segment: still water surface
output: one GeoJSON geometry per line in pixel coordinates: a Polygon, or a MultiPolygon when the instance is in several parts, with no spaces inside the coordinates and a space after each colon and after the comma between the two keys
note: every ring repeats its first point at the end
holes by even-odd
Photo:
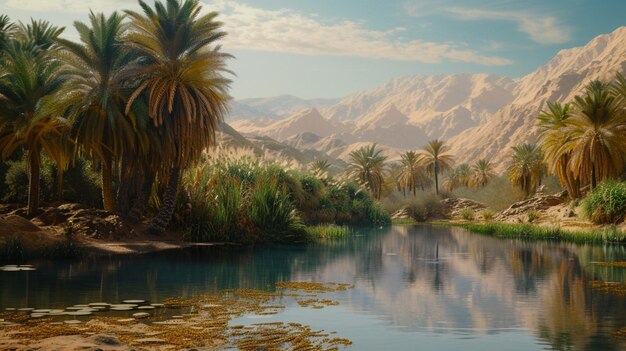
{"type": "MultiPolygon", "coordinates": [[[[51,261],[35,261],[36,271],[0,272],[0,308],[15,307],[55,308],[101,301],[116,303],[126,299],[146,299],[156,303],[171,297],[211,293],[230,288],[249,288],[271,290],[278,281],[306,281],[352,283],[356,286],[351,290],[325,294],[324,298],[339,300],[340,305],[317,310],[301,307],[294,301],[280,301],[288,307],[276,315],[266,317],[263,322],[280,321],[304,323],[318,329],[337,332],[337,336],[352,339],[354,350],[626,350],[626,342],[613,337],[615,331],[626,326],[626,298],[597,291],[589,287],[592,280],[626,282],[626,269],[595,266],[593,262],[626,261],[626,248],[622,246],[591,246],[557,243],[504,240],[472,234],[460,229],[417,226],[357,232],[357,236],[320,245],[251,248],[222,246],[198,247],[131,257],[90,257],[77,262],[51,261]]],[[[242,317],[233,323],[254,323],[260,320],[250,317],[242,317]]]]}

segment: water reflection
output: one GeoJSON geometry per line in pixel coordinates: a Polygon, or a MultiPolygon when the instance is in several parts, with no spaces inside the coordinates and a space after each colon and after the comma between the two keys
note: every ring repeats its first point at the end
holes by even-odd
{"type": "Polygon", "coordinates": [[[624,247],[583,246],[542,242],[532,243],[516,240],[502,240],[470,234],[460,229],[428,227],[394,227],[388,230],[365,233],[357,238],[309,247],[278,246],[253,249],[242,247],[200,247],[137,257],[90,258],[77,262],[31,262],[39,269],[28,272],[0,272],[0,307],[58,307],[98,301],[114,302],[132,298],[148,299],[157,302],[172,296],[190,296],[230,288],[272,289],[275,282],[294,280],[333,281],[355,284],[355,289],[335,297],[341,301],[341,311],[355,320],[366,318],[383,322],[383,329],[360,331],[363,336],[373,332],[383,339],[387,336],[397,341],[405,337],[406,344],[420,336],[451,335],[464,338],[493,339],[502,334],[529,335],[536,349],[574,350],[616,350],[626,348],[626,344],[611,336],[616,330],[626,326],[626,299],[592,290],[588,284],[593,279],[626,282],[626,269],[594,266],[593,261],[626,260],[624,247]]]}

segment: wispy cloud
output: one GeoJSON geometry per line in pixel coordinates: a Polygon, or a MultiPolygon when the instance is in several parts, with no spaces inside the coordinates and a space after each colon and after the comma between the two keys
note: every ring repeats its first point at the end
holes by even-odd
{"type": "Polygon", "coordinates": [[[448,60],[474,63],[484,65],[506,65],[512,63],[509,59],[503,57],[484,55],[475,50],[469,49],[463,43],[436,42],[404,39],[399,36],[406,29],[397,27],[384,31],[367,29],[362,22],[346,20],[329,22],[323,22],[317,18],[290,9],[272,10],[258,8],[230,1],[219,0],[211,3],[207,8],[219,11],[226,30],[229,34],[225,41],[225,46],[233,48],[315,55],[345,56],[436,63],[448,60]]]}
{"type": "Polygon", "coordinates": [[[543,15],[527,11],[499,11],[457,7],[445,8],[446,12],[465,20],[498,20],[516,22],[518,31],[528,34],[533,41],[543,44],[558,44],[565,43],[571,40],[571,30],[556,17],[543,15]]]}

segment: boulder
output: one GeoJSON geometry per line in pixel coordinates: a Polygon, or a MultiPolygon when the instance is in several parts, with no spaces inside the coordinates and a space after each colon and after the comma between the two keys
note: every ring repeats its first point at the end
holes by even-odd
{"type": "Polygon", "coordinates": [[[539,211],[544,211],[555,206],[562,205],[567,199],[567,192],[565,191],[560,193],[549,195],[537,194],[533,197],[513,204],[506,210],[501,213],[495,218],[499,220],[505,219],[508,217],[516,216],[527,213],[532,210],[539,211]]]}
{"type": "Polygon", "coordinates": [[[462,198],[446,198],[441,201],[443,207],[442,212],[452,216],[456,216],[464,209],[469,208],[475,211],[478,211],[486,208],[487,207],[483,204],[473,200],[462,198]]]}

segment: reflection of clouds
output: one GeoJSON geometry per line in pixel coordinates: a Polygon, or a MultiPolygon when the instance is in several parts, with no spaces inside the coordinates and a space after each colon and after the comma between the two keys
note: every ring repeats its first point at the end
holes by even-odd
{"type": "MultiPolygon", "coordinates": [[[[500,329],[523,327],[534,331],[552,342],[551,335],[573,334],[569,343],[580,346],[593,335],[600,332],[597,313],[616,314],[606,302],[601,301],[586,288],[588,278],[580,266],[575,246],[567,244],[529,243],[513,240],[501,240],[467,233],[457,229],[422,228],[394,227],[389,234],[371,239],[359,257],[337,257],[308,275],[294,272],[295,280],[310,278],[319,281],[356,281],[356,287],[342,303],[357,311],[368,311],[381,319],[387,320],[395,327],[407,331],[425,329],[437,331],[472,329],[472,333],[493,333],[500,329]],[[433,262],[438,244],[440,261],[433,262]]],[[[599,252],[589,252],[583,247],[586,257],[593,257],[599,252]]]]}

